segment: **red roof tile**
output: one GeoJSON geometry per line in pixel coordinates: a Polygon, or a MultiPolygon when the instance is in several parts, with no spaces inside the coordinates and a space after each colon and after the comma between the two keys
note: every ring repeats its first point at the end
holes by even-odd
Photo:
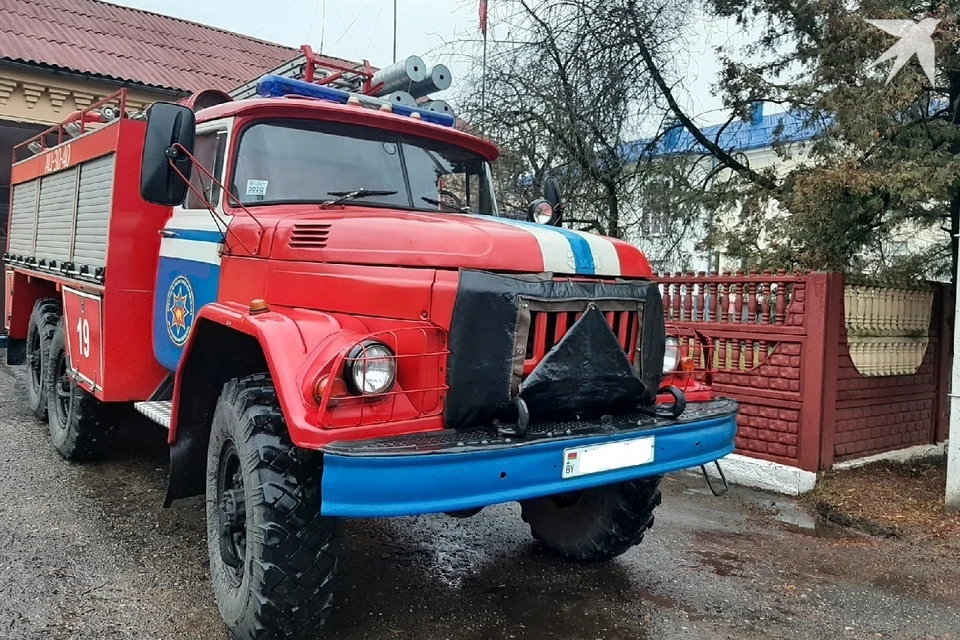
{"type": "Polygon", "coordinates": [[[298,55],[297,50],[208,26],[146,11],[114,5],[96,0],[0,0],[0,59],[37,64],[151,86],[186,91],[215,88],[227,91],[298,55]]]}

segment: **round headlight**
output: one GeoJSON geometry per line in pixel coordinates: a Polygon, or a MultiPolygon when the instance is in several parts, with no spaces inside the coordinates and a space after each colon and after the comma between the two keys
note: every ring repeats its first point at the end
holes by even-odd
{"type": "Polygon", "coordinates": [[[396,357],[392,350],[384,344],[373,341],[367,341],[356,346],[348,355],[345,376],[354,392],[365,395],[380,394],[389,391],[395,382],[396,370],[396,357]]]}
{"type": "Polygon", "coordinates": [[[545,225],[551,223],[554,219],[555,212],[553,206],[546,199],[538,199],[529,204],[528,211],[528,220],[534,222],[545,225]]]}
{"type": "Polygon", "coordinates": [[[680,359],[680,346],[679,341],[674,337],[670,336],[665,339],[665,349],[663,365],[663,373],[665,374],[674,371],[678,366],[680,359]]]}

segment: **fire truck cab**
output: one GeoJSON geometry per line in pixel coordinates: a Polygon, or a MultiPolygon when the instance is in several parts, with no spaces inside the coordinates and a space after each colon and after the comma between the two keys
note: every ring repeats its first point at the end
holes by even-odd
{"type": "Polygon", "coordinates": [[[555,184],[525,222],[500,215],[489,169],[498,152],[491,143],[453,128],[453,117],[413,107],[385,104],[313,83],[266,75],[255,99],[221,102],[195,112],[189,106],[157,103],[145,114],[128,114],[121,91],[16,150],[6,267],[8,362],[29,365],[27,400],[38,418],[48,420],[54,448],[69,461],[104,456],[130,405],[170,431],[171,467],[167,500],[205,494],[210,562],[216,600],[228,628],[239,638],[314,638],[328,613],[335,583],[337,519],[445,512],[466,517],[491,504],[518,501],[535,538],[552,552],[576,560],[610,559],[639,543],[653,522],[662,473],[713,462],[734,449],[737,404],[710,395],[687,369],[678,339],[666,335],[660,294],[644,254],[625,242],[558,227],[561,202],[555,184]]]}

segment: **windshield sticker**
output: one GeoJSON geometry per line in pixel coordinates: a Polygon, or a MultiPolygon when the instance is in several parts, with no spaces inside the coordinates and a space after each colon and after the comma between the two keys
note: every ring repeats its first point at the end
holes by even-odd
{"type": "Polygon", "coordinates": [[[267,192],[268,180],[259,180],[251,179],[247,181],[246,190],[246,196],[265,196],[267,192]]]}

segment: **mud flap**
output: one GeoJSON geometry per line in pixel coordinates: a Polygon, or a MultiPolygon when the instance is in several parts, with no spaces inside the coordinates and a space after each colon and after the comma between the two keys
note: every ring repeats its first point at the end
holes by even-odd
{"type": "Polygon", "coordinates": [[[6,363],[9,365],[23,365],[26,361],[26,339],[14,339],[7,337],[6,342],[7,353],[6,354],[6,363]]]}
{"type": "Polygon", "coordinates": [[[177,440],[170,447],[170,468],[167,492],[164,503],[164,507],[169,507],[174,500],[205,494],[205,481],[207,450],[209,442],[209,431],[202,430],[185,429],[179,433],[177,440]]]}

